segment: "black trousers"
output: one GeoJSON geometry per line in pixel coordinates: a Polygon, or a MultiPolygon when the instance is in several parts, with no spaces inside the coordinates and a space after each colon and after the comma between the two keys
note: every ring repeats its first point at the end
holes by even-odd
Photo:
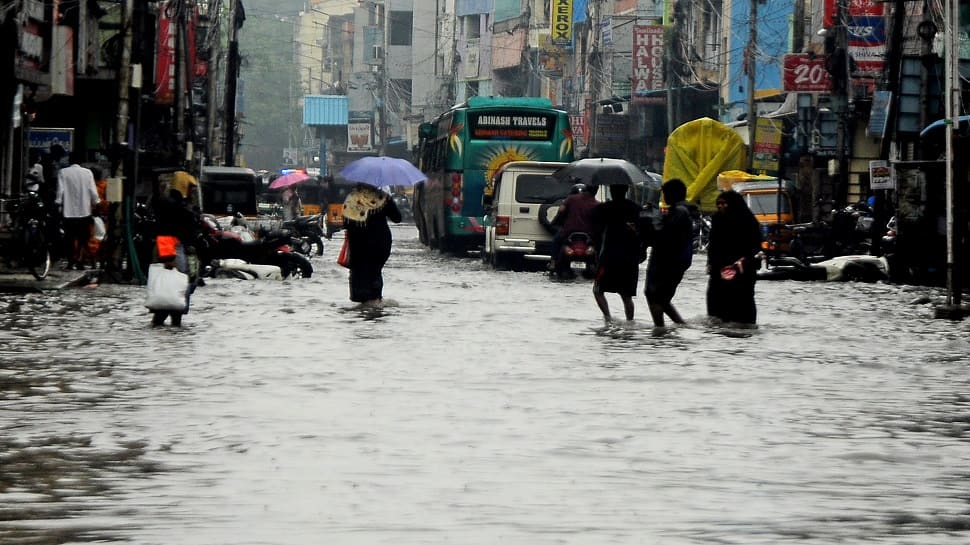
{"type": "Polygon", "coordinates": [[[88,216],[77,218],[63,218],[63,224],[65,239],[65,254],[70,265],[80,263],[80,258],[91,236],[92,216],[88,216]]]}

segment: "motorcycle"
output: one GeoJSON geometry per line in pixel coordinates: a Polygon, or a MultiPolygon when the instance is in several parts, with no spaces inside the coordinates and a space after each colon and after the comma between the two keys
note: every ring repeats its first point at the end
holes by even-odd
{"type": "Polygon", "coordinates": [[[11,215],[11,224],[0,230],[0,249],[7,264],[13,266],[18,265],[25,266],[37,280],[43,280],[48,275],[52,262],[50,244],[47,238],[48,212],[39,191],[41,183],[28,177],[23,196],[17,198],[0,200],[11,215]]]}
{"type": "Polygon", "coordinates": [[[218,220],[212,215],[204,214],[202,218],[204,237],[207,242],[207,259],[212,261],[213,267],[217,267],[216,260],[225,259],[238,259],[252,264],[263,265],[273,265],[279,267],[283,278],[296,277],[310,278],[314,269],[308,258],[292,251],[290,234],[281,230],[271,230],[260,227],[255,233],[247,232],[248,227],[243,220],[235,217],[229,230],[223,229],[218,220]]]}
{"type": "Polygon", "coordinates": [[[411,204],[409,198],[404,193],[394,193],[391,197],[401,214],[403,224],[404,223],[414,223],[414,217],[411,204]]]}
{"type": "Polygon", "coordinates": [[[323,238],[326,236],[323,224],[323,216],[320,214],[302,216],[283,222],[281,228],[289,231],[294,239],[293,244],[295,250],[308,256],[314,255],[319,256],[323,256],[324,248],[323,238]]]}
{"type": "Polygon", "coordinates": [[[129,267],[133,266],[136,260],[143,276],[147,277],[148,268],[152,260],[157,232],[157,222],[150,206],[144,202],[138,202],[132,208],[129,225],[135,259],[128,262],[129,267]]]}
{"type": "Polygon", "coordinates": [[[592,236],[584,232],[573,232],[563,242],[559,255],[553,262],[553,275],[560,279],[574,278],[573,265],[579,263],[582,267],[582,276],[587,279],[594,278],[596,270],[597,253],[592,236]]]}
{"type": "Polygon", "coordinates": [[[699,214],[693,217],[693,228],[692,251],[695,253],[706,251],[709,244],[711,225],[711,217],[707,215],[699,214]]]}
{"type": "Polygon", "coordinates": [[[871,211],[865,203],[851,204],[842,209],[829,212],[819,219],[809,223],[791,225],[792,237],[790,252],[792,256],[806,263],[818,262],[846,255],[864,255],[869,253],[871,248],[870,231],[873,219],[871,211]]]}

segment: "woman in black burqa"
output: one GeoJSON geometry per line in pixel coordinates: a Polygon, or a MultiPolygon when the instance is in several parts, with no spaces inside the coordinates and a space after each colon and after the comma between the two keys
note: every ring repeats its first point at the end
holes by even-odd
{"type": "Polygon", "coordinates": [[[385,193],[365,184],[358,184],[345,200],[344,217],[345,235],[348,241],[350,259],[349,272],[350,299],[354,302],[372,304],[379,303],[382,299],[383,282],[382,269],[390,255],[392,240],[388,220],[398,223],[402,220],[401,214],[393,200],[385,193]]]}
{"type": "Polygon", "coordinates": [[[729,190],[719,194],[716,201],[718,211],[713,215],[708,251],[708,265],[709,281],[707,293],[707,314],[728,323],[756,324],[757,318],[754,291],[760,260],[755,256],[760,252],[762,237],[759,223],[740,194],[729,190]],[[734,277],[729,279],[722,278],[722,268],[734,265],[734,277]]]}

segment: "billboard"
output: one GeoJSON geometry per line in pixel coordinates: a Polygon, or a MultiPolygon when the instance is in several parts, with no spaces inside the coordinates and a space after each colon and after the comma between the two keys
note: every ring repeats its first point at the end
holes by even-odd
{"type": "Polygon", "coordinates": [[[825,56],[810,56],[806,54],[785,54],[783,64],[783,89],[787,92],[814,93],[829,93],[832,88],[831,73],[826,69],[825,56]]]}
{"type": "Polygon", "coordinates": [[[572,43],[573,37],[573,0],[552,0],[550,3],[551,8],[550,21],[552,36],[552,43],[560,45],[568,45],[572,43]]]}
{"type": "Polygon", "coordinates": [[[631,102],[635,104],[649,104],[660,105],[664,104],[666,99],[665,94],[658,92],[664,89],[665,84],[664,67],[664,27],[660,25],[635,25],[634,30],[632,89],[631,94],[631,102]]]}

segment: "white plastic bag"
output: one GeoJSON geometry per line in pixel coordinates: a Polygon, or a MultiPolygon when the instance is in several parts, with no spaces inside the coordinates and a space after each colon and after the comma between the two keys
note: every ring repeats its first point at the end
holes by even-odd
{"type": "Polygon", "coordinates": [[[168,270],[162,263],[154,263],[149,266],[147,285],[147,294],[145,306],[153,311],[173,311],[184,312],[188,306],[186,296],[189,285],[189,279],[187,275],[173,268],[168,270]]]}
{"type": "Polygon", "coordinates": [[[94,228],[94,232],[93,237],[99,241],[103,241],[106,236],[106,229],[105,224],[102,218],[98,216],[93,216],[94,228]]]}

